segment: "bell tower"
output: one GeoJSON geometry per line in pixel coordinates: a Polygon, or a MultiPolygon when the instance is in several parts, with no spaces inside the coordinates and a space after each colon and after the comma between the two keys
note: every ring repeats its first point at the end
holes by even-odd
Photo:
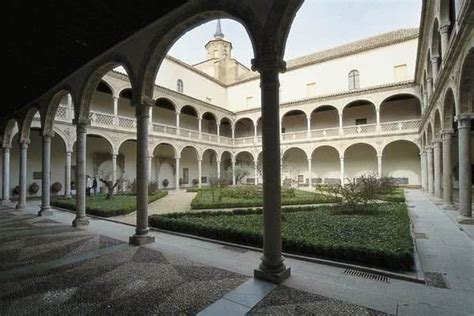
{"type": "Polygon", "coordinates": [[[221,28],[221,22],[219,18],[216,26],[216,30],[214,34],[214,38],[208,42],[205,46],[207,53],[207,59],[231,59],[232,44],[224,39],[224,35],[221,28]]]}

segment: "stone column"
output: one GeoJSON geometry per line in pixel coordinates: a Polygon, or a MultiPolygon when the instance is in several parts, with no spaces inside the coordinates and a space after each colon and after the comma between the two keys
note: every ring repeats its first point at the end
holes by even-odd
{"type": "Polygon", "coordinates": [[[43,132],[42,139],[42,199],[41,208],[39,212],[38,211],[38,216],[43,216],[52,215],[52,211],[50,205],[50,198],[51,176],[51,139],[53,135],[51,133],[43,132]]]}
{"type": "Polygon", "coordinates": [[[176,111],[176,122],[177,134],[180,135],[180,112],[176,111]]]}
{"type": "Polygon", "coordinates": [[[155,241],[155,237],[149,234],[148,219],[148,193],[149,171],[149,152],[148,147],[150,112],[149,110],[152,104],[151,100],[150,102],[137,103],[135,106],[137,126],[137,158],[136,181],[136,187],[137,215],[135,235],[129,237],[129,243],[133,245],[141,245],[151,243],[155,241]]]}
{"type": "Polygon", "coordinates": [[[198,127],[199,139],[203,138],[202,137],[202,118],[198,118],[198,127]]]}
{"type": "Polygon", "coordinates": [[[443,60],[446,55],[449,43],[449,29],[450,25],[448,24],[446,24],[439,27],[439,30],[441,38],[441,48],[443,60]]]}
{"type": "Polygon", "coordinates": [[[308,165],[309,181],[309,187],[312,187],[312,160],[313,159],[309,158],[307,160],[308,165]]]}
{"type": "Polygon", "coordinates": [[[381,178],[382,176],[382,155],[377,155],[377,164],[378,170],[377,168],[378,177],[381,178]]]}
{"type": "Polygon", "coordinates": [[[252,69],[260,71],[261,103],[262,118],[263,176],[263,253],[259,267],[254,270],[254,277],[264,279],[273,282],[280,283],[290,276],[290,269],[285,266],[282,254],[281,215],[281,189],[280,160],[276,157],[281,157],[280,152],[279,96],[279,71],[285,70],[285,63],[276,56],[261,56],[261,60],[257,58],[252,60],[252,69]]]}
{"type": "Polygon", "coordinates": [[[28,148],[29,140],[21,140],[19,144],[20,148],[20,153],[19,176],[19,199],[15,209],[23,210],[26,206],[26,197],[27,191],[26,187],[27,175],[27,152],[28,148]]]}
{"type": "Polygon", "coordinates": [[[220,179],[221,175],[221,162],[220,160],[216,160],[217,168],[217,178],[220,179]]]}
{"type": "Polygon", "coordinates": [[[67,117],[68,119],[72,119],[74,114],[73,111],[72,98],[71,94],[68,94],[67,97],[67,105],[68,107],[67,114],[68,112],[67,117]]]}
{"type": "Polygon", "coordinates": [[[154,157],[155,156],[152,155],[148,156],[148,181],[153,181],[152,172],[153,159],[154,157]]]}
{"type": "Polygon", "coordinates": [[[345,173],[344,164],[344,157],[340,157],[340,177],[341,185],[344,186],[345,173]]]}
{"type": "Polygon", "coordinates": [[[453,174],[452,169],[452,136],[454,131],[451,129],[444,129],[441,134],[442,138],[442,142],[443,172],[442,171],[443,179],[443,199],[445,208],[453,208],[453,183],[452,178],[453,174]]]}
{"type": "Polygon", "coordinates": [[[202,186],[202,159],[198,159],[198,188],[201,188],[202,186]]]}
{"type": "Polygon", "coordinates": [[[6,205],[11,202],[10,201],[10,181],[9,183],[10,175],[10,151],[11,147],[7,146],[3,147],[3,159],[2,180],[2,205],[6,205]]]}
{"type": "Polygon", "coordinates": [[[175,166],[176,164],[175,171],[175,189],[178,190],[180,189],[179,182],[180,176],[179,178],[180,170],[180,159],[179,157],[175,157],[175,166]]]}
{"type": "Polygon", "coordinates": [[[427,184],[428,182],[428,192],[432,194],[434,194],[434,183],[433,156],[433,150],[432,146],[427,146],[426,148],[427,162],[427,171],[428,179],[427,184]]]}
{"type": "MultiPolygon", "coordinates": [[[[112,160],[112,175],[111,182],[112,180],[112,185],[116,185],[115,184],[117,180],[117,154],[113,153],[111,156],[112,160]]],[[[117,191],[117,189],[114,189],[114,191],[117,191]]]]}
{"type": "Polygon", "coordinates": [[[307,116],[307,138],[311,138],[311,117],[309,116],[307,116]]]}
{"type": "Polygon", "coordinates": [[[258,185],[258,173],[257,162],[255,162],[254,165],[254,173],[255,181],[255,185],[258,185]]]}
{"type": "Polygon", "coordinates": [[[428,98],[426,106],[428,106],[428,103],[431,97],[433,90],[433,79],[432,77],[428,77],[427,80],[427,92],[428,98]]]}
{"type": "Polygon", "coordinates": [[[234,185],[236,185],[235,170],[235,164],[236,164],[235,160],[232,160],[232,185],[236,186],[234,185]]]}
{"type": "Polygon", "coordinates": [[[376,108],[376,129],[377,131],[381,131],[380,116],[380,106],[379,106],[377,107],[376,108]]]}
{"type": "Polygon", "coordinates": [[[470,153],[470,149],[471,115],[467,114],[462,114],[457,116],[458,125],[459,169],[459,207],[460,215],[458,219],[458,223],[463,224],[474,224],[472,216],[471,186],[472,186],[470,153]]]}
{"type": "Polygon", "coordinates": [[[86,137],[87,127],[90,123],[90,119],[81,119],[79,120],[74,120],[74,124],[76,125],[76,133],[77,137],[76,144],[76,209],[76,217],[71,224],[75,227],[86,226],[90,223],[86,217],[86,173],[86,137]]]}
{"type": "Polygon", "coordinates": [[[340,113],[339,114],[339,135],[343,135],[343,112],[342,112],[340,113]]]}
{"type": "Polygon", "coordinates": [[[71,169],[72,153],[71,151],[67,151],[66,154],[66,163],[65,180],[65,184],[64,197],[69,198],[71,198],[71,169]]]}
{"type": "Polygon", "coordinates": [[[235,126],[233,125],[231,125],[231,129],[232,137],[233,141],[235,138],[235,126]]]}
{"type": "Polygon", "coordinates": [[[218,122],[216,122],[216,129],[218,142],[220,143],[220,123],[218,122]]]}
{"type": "Polygon", "coordinates": [[[432,56],[431,60],[432,68],[433,78],[433,82],[436,82],[438,77],[439,67],[439,56],[432,56]]]}
{"type": "Polygon", "coordinates": [[[434,179],[434,193],[436,197],[440,198],[442,197],[441,188],[442,171],[441,166],[441,153],[442,155],[441,146],[441,140],[436,138],[433,142],[434,150],[433,149],[434,161],[434,173],[433,171],[434,179]]]}
{"type": "Polygon", "coordinates": [[[421,161],[421,176],[422,190],[427,191],[427,163],[426,161],[427,157],[425,149],[424,148],[421,154],[420,153],[421,161]]]}

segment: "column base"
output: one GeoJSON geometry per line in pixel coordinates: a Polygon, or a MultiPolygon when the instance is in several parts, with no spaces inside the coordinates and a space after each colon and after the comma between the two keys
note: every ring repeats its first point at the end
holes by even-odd
{"type": "Polygon", "coordinates": [[[49,207],[44,207],[46,208],[41,207],[40,211],[38,212],[38,216],[52,216],[54,214],[51,208],[49,207]]]}
{"type": "Polygon", "coordinates": [[[62,197],[67,198],[72,198],[72,195],[65,195],[62,197]]]}
{"type": "Polygon", "coordinates": [[[456,207],[452,204],[444,203],[443,206],[444,209],[447,210],[455,211],[456,209],[456,207]]]}
{"type": "Polygon", "coordinates": [[[89,224],[89,222],[87,218],[85,217],[81,217],[77,218],[77,217],[73,220],[72,225],[74,227],[79,227],[88,226],[89,224]]]}
{"type": "Polygon", "coordinates": [[[267,281],[278,284],[282,283],[285,280],[290,277],[291,273],[291,269],[290,267],[286,268],[286,267],[280,272],[267,271],[262,269],[260,266],[258,269],[254,269],[254,278],[255,278],[267,281]]]}
{"type": "Polygon", "coordinates": [[[135,235],[129,237],[129,244],[136,246],[141,246],[147,244],[156,242],[155,241],[155,236],[147,234],[145,235],[135,235]]]}
{"type": "Polygon", "coordinates": [[[24,210],[26,205],[25,204],[21,204],[19,203],[14,207],[18,210],[24,210]]]}
{"type": "Polygon", "coordinates": [[[12,202],[8,199],[7,200],[3,200],[1,201],[1,205],[6,206],[10,206],[8,205],[12,202]]]}
{"type": "Polygon", "coordinates": [[[474,225],[474,219],[473,217],[469,217],[460,215],[457,219],[457,223],[459,224],[468,225],[474,225]]]}

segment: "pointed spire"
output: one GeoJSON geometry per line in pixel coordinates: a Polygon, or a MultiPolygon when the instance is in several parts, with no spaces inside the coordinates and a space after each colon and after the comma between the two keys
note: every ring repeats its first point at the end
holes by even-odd
{"type": "Polygon", "coordinates": [[[222,32],[221,28],[221,24],[220,19],[218,19],[216,29],[216,31],[214,35],[214,38],[224,38],[224,34],[222,32]]]}

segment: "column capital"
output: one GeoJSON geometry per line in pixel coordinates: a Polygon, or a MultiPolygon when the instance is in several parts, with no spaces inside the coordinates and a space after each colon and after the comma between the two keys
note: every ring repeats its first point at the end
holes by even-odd
{"type": "Polygon", "coordinates": [[[251,67],[252,71],[257,71],[261,73],[263,72],[275,70],[278,72],[285,72],[286,70],[286,62],[276,54],[271,54],[263,56],[258,56],[250,61],[252,65],[251,67]]]}
{"type": "Polygon", "coordinates": [[[181,158],[181,157],[177,155],[173,158],[176,160],[180,160],[181,158]]]}
{"type": "Polygon", "coordinates": [[[44,140],[44,138],[48,138],[50,139],[55,136],[55,135],[54,131],[45,131],[43,130],[41,134],[43,138],[44,140]]]}
{"type": "Polygon", "coordinates": [[[441,144],[442,140],[441,138],[433,138],[432,143],[434,145],[441,144]]]}
{"type": "Polygon", "coordinates": [[[112,159],[117,159],[118,154],[116,153],[112,153],[111,155],[112,159]]]}
{"type": "Polygon", "coordinates": [[[452,136],[454,134],[454,130],[452,129],[442,129],[441,132],[441,136],[443,139],[445,135],[448,136],[446,135],[452,136]]]}
{"type": "Polygon", "coordinates": [[[474,118],[474,113],[461,113],[463,114],[456,115],[455,118],[456,121],[466,120],[470,120],[474,118]]]}
{"type": "Polygon", "coordinates": [[[344,157],[339,157],[340,161],[344,161],[344,157]]]}
{"type": "Polygon", "coordinates": [[[307,161],[312,161],[312,158],[307,158],[307,161]]]}
{"type": "Polygon", "coordinates": [[[3,148],[2,149],[5,151],[9,151],[12,147],[11,145],[5,145],[1,147],[3,148]]]}
{"type": "Polygon", "coordinates": [[[449,32],[450,24],[448,23],[441,25],[438,30],[439,30],[440,34],[447,34],[449,32]]]}
{"type": "Polygon", "coordinates": [[[433,146],[431,145],[427,145],[425,148],[426,151],[429,152],[433,150],[433,146]]]}
{"type": "Polygon", "coordinates": [[[73,125],[80,126],[84,126],[86,127],[90,125],[91,123],[91,119],[87,118],[82,118],[83,117],[79,118],[74,118],[72,121],[73,125]]]}
{"type": "Polygon", "coordinates": [[[66,150],[66,155],[69,156],[71,156],[73,151],[72,150],[68,150],[67,152],[66,150]]]}
{"type": "Polygon", "coordinates": [[[114,101],[118,101],[119,97],[119,96],[114,95],[113,98],[114,101]]]}
{"type": "Polygon", "coordinates": [[[428,83],[432,83],[433,81],[433,79],[430,75],[428,78],[427,76],[427,81],[428,83]]]}
{"type": "Polygon", "coordinates": [[[432,64],[433,63],[438,63],[440,57],[438,56],[432,56],[430,60],[432,64]]]}

